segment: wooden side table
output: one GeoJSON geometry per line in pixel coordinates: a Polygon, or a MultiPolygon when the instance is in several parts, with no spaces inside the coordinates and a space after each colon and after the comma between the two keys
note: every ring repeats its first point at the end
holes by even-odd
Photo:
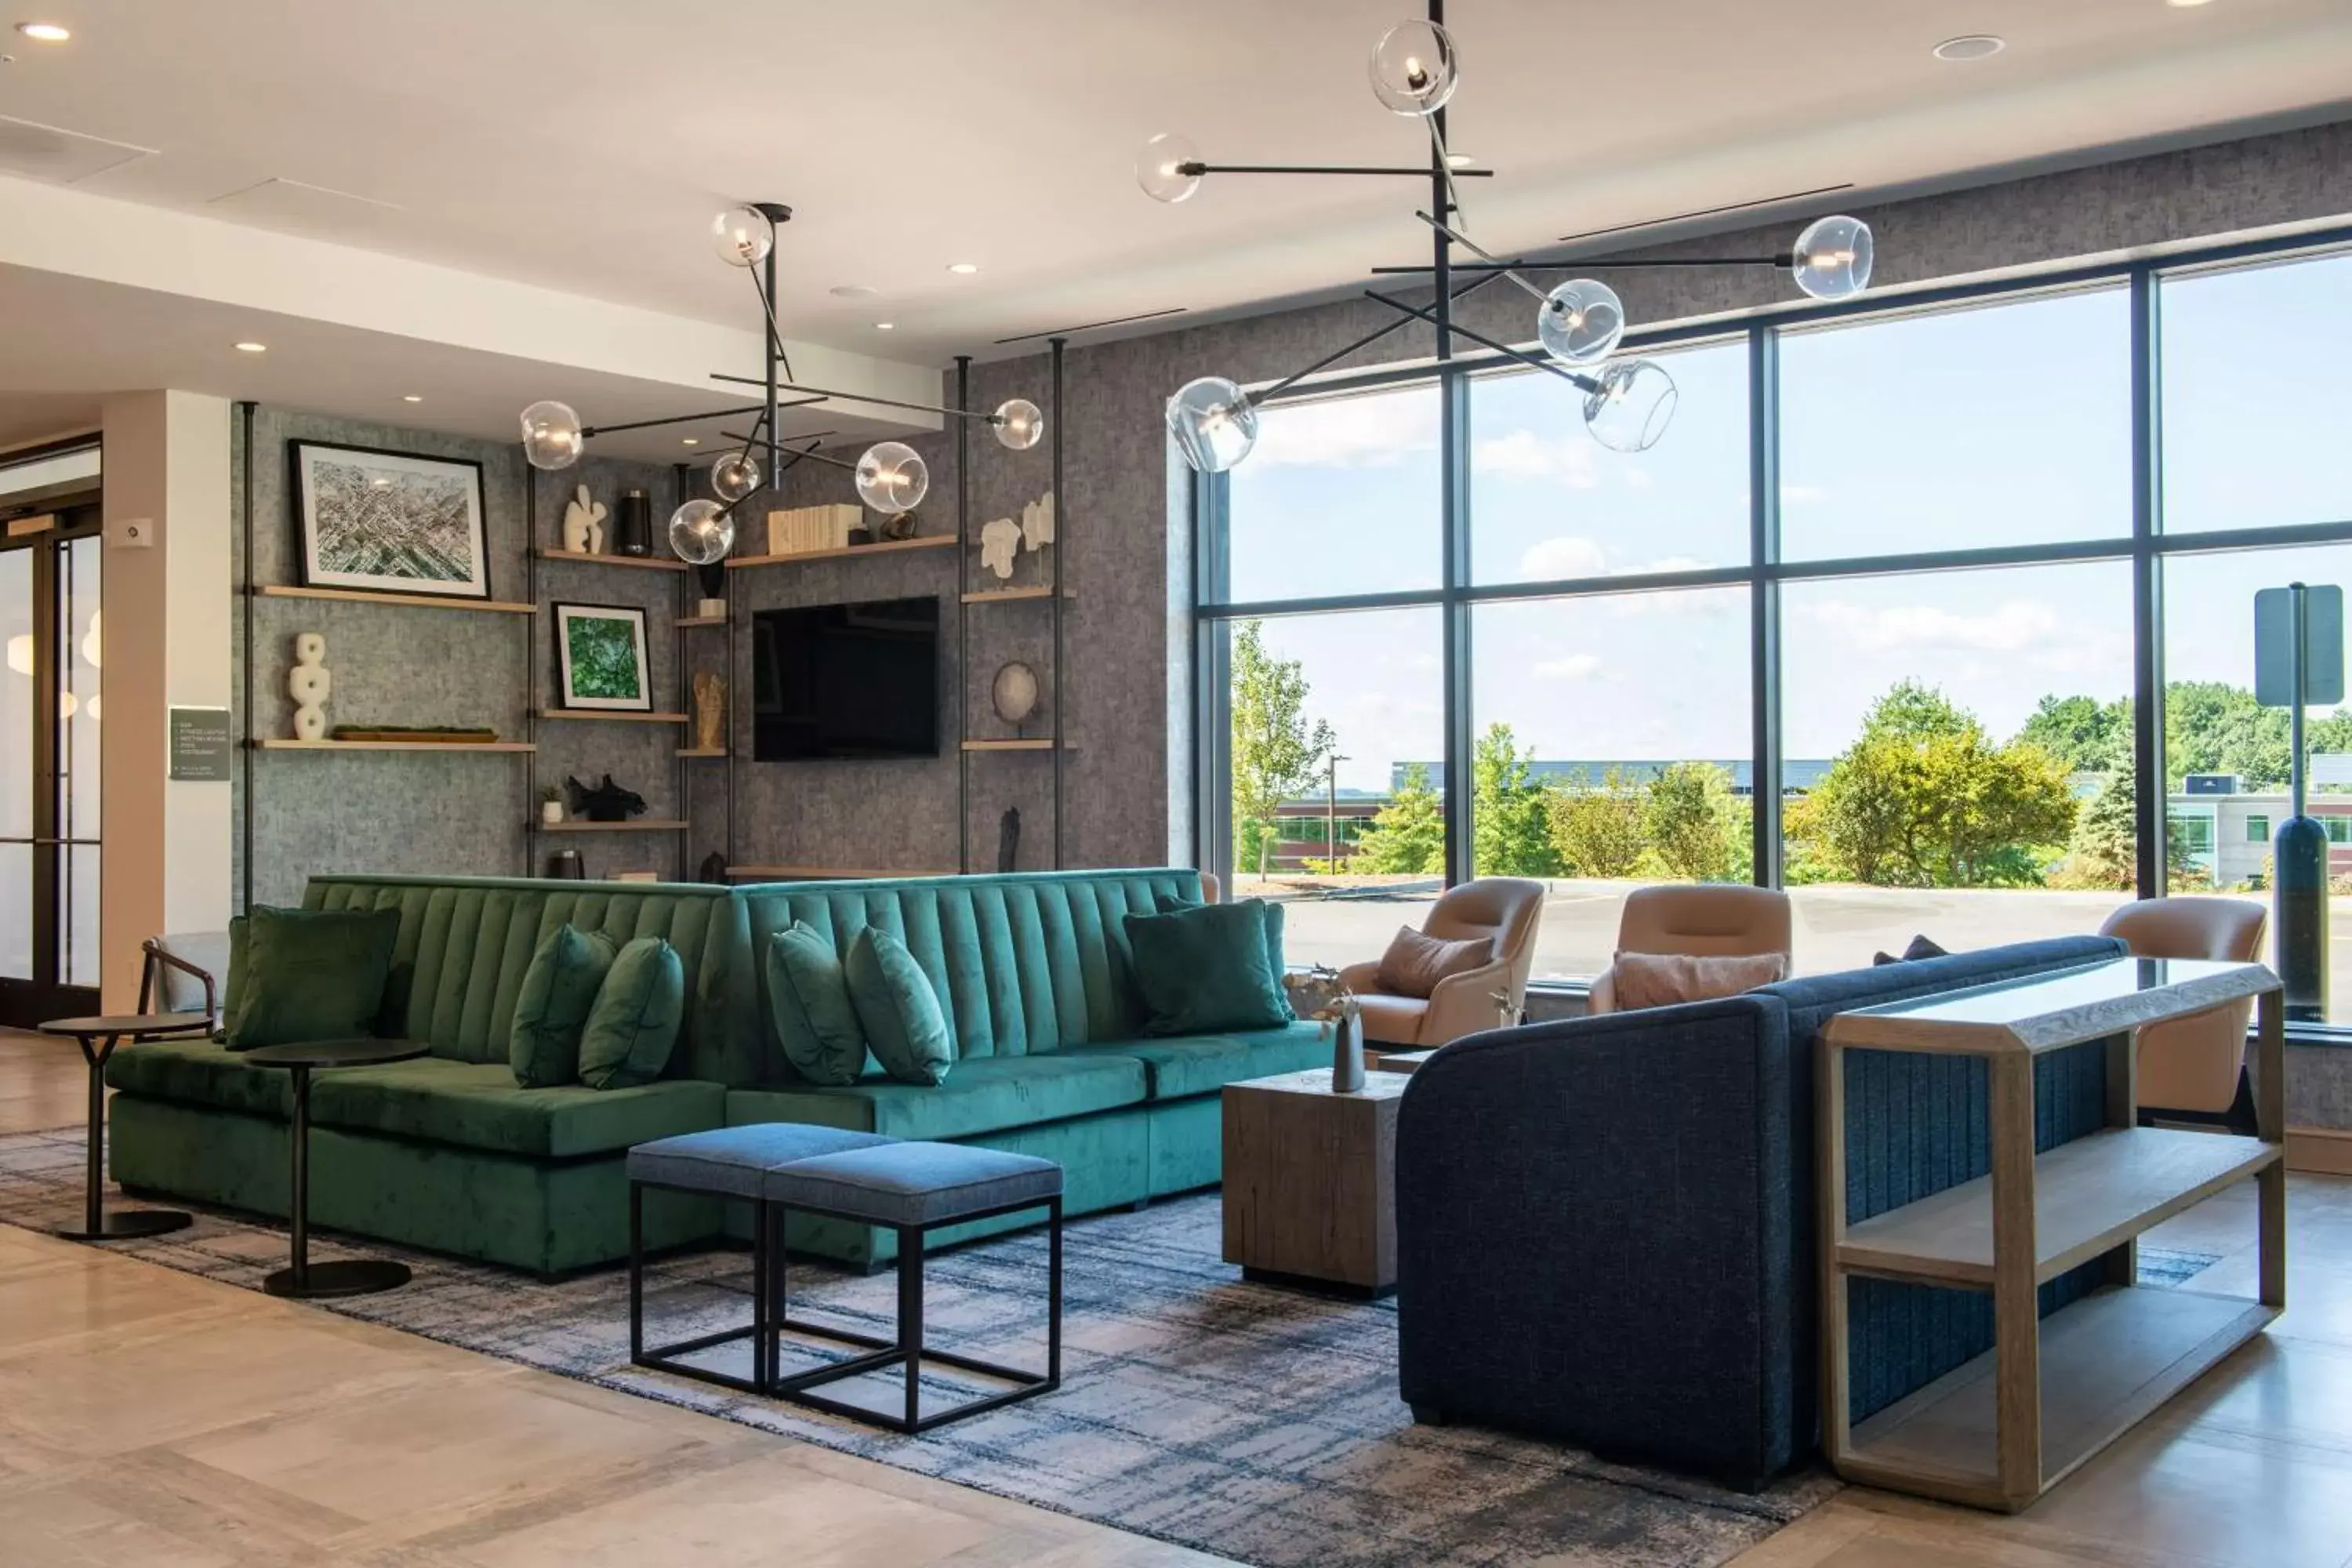
{"type": "Polygon", "coordinates": [[[2283,1005],[2279,980],[2259,963],[2126,958],[1837,1015],[1822,1029],[1817,1076],[1825,1451],[1840,1475],[1860,1483],[2006,1511],[2020,1510],[2263,1328],[2285,1305],[2283,1005]],[[1971,1055],[1986,1061],[1990,1168],[1988,1175],[1850,1225],[1846,1212],[1844,1049],[1971,1055]],[[1858,1276],[1990,1293],[1995,1323],[1995,1348],[1855,1425],[1850,1419],[1848,1280],[1858,1276]],[[2136,1126],[2136,1028],[2249,997],[2260,998],[2255,1080],[2259,1138],[2136,1126]],[[2145,1230],[2249,1178],[2258,1184],[2259,1299],[2137,1285],[2136,1238],[2145,1230]],[[2106,1038],[2105,1128],[2036,1154],[2034,1064],[2042,1054],[2106,1038]],[[2059,1275],[2103,1259],[2106,1286],[2045,1318],[2038,1315],[2038,1287],[2059,1275]]]}
{"type": "Polygon", "coordinates": [[[1227,1084],[1223,1090],[1223,1258],[1255,1281],[1305,1285],[1376,1298],[1393,1293],[1396,1282],[1394,1155],[1399,1103],[1411,1078],[1403,1073],[1369,1072],[1362,1090],[1335,1094],[1328,1068],[1227,1084]]]}

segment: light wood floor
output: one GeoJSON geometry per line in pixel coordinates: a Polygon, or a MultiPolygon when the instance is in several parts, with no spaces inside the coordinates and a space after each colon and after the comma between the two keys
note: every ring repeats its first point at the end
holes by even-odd
{"type": "MultiPolygon", "coordinates": [[[[0,1564],[223,1568],[246,1564],[367,1564],[373,1568],[717,1568],[754,1563],[1157,1568],[1216,1561],[913,1475],[73,1244],[0,1226],[0,1564]]],[[[2021,1518],[2005,1519],[1851,1490],[1738,1560],[1736,1568],[2352,1568],[2352,1181],[2299,1177],[2293,1183],[2291,1305],[2284,1321],[2021,1518]]],[[[71,1046],[0,1034],[0,1132],[66,1125],[80,1119],[84,1078],[71,1046]]],[[[2252,1289],[2251,1192],[2226,1194],[2166,1227],[2157,1243],[2226,1254],[2200,1285],[2252,1289]]]]}

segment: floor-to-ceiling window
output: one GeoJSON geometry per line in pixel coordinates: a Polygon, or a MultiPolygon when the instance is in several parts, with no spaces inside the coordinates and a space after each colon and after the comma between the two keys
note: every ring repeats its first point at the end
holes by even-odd
{"type": "MultiPolygon", "coordinates": [[[[1250,655],[1211,661],[1213,757],[1303,758],[1296,775],[1214,773],[1233,788],[1233,844],[1205,847],[1212,860],[1289,903],[1294,956],[1336,962],[1370,956],[1443,886],[1449,835],[1476,873],[1541,877],[1550,885],[1536,977],[1571,981],[1607,965],[1624,890],[1655,879],[1759,879],[1792,891],[1801,971],[1849,966],[1922,934],[1952,947],[2090,930],[2124,900],[2161,890],[2263,895],[2270,834],[2284,815],[2288,715],[2252,700],[2252,595],[2259,587],[2352,582],[2352,405],[2340,369],[2352,352],[2352,254],[2250,248],[1839,310],[1797,309],[1729,335],[1664,334],[1641,350],[1668,364],[1682,392],[1675,425],[1656,448],[1628,457],[1590,440],[1566,383],[1488,354],[1455,362],[1466,416],[1448,442],[1435,374],[1380,373],[1291,392],[1267,412],[1259,450],[1227,478],[1202,481],[1204,643],[1250,655]],[[2164,766],[2144,779],[2136,762],[2160,724],[2164,766]],[[1466,787],[1446,795],[1450,746],[1466,787]]],[[[2352,904],[2352,710],[2310,713],[2316,816],[2342,818],[2342,879],[2352,904]]],[[[2334,1011],[2352,1023],[2352,963],[2334,1011]]],[[[2352,955],[2352,907],[2334,921],[2352,955]]]]}

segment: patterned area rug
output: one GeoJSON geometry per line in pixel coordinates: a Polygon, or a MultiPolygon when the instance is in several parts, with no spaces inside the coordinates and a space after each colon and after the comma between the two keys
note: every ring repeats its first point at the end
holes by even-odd
{"type": "MultiPolygon", "coordinates": [[[[416,1271],[407,1289],[319,1306],[526,1365],[698,1411],[1265,1568],[1402,1568],[1542,1562],[1589,1568],[1712,1568],[1789,1523],[1838,1489],[1833,1477],[1807,1472],[1754,1497],[1660,1472],[1606,1464],[1571,1449],[1469,1429],[1417,1427],[1395,1393],[1395,1304],[1345,1302],[1246,1283],[1221,1258],[1219,1200],[1208,1194],[1074,1222],[1066,1230],[1065,1384],[1058,1393],[909,1438],[633,1367],[627,1362],[626,1271],[610,1268],[551,1284],[514,1272],[386,1246],[314,1237],[313,1258],[398,1257],[416,1271]]],[[[932,1257],[925,1311],[934,1343],[1014,1365],[1042,1365],[1046,1243],[1034,1232],[932,1257]]],[[[648,1340],[670,1343],[748,1320],[748,1253],[719,1247],[667,1258],[648,1271],[648,1340]]],[[[251,1289],[285,1259],[284,1232],[235,1214],[201,1210],[188,1230],[110,1249],[251,1289]]],[[[79,1215],[85,1146],[79,1130],[0,1138],[0,1222],[40,1227],[79,1215]]],[[[795,1262],[793,1314],[887,1334],[896,1305],[893,1280],[795,1262]]],[[[2213,1258],[2143,1249],[2143,1269],[2173,1285],[2213,1258]]],[[[895,1374],[878,1374],[829,1390],[880,1405],[896,1397],[895,1374]]],[[[978,1382],[926,1376],[926,1404],[979,1391],[978,1382]]],[[[749,1352],[740,1344],[711,1352],[709,1364],[743,1372],[749,1352]]]]}

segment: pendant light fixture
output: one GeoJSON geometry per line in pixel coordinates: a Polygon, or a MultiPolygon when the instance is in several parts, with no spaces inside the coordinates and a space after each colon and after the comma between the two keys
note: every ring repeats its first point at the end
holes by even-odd
{"type": "MultiPolygon", "coordinates": [[[[806,459],[849,470],[861,501],[884,513],[906,512],[919,505],[929,491],[929,466],[915,449],[898,441],[877,442],[855,461],[820,452],[821,439],[793,447],[781,440],[778,420],[782,410],[836,399],[981,421],[990,426],[1000,444],[1014,452],[1034,449],[1045,435],[1045,418],[1036,403],[1014,397],[986,413],[794,384],[776,313],[775,245],[777,226],[791,219],[791,208],[778,203],[731,205],[713,218],[709,233],[713,251],[723,263],[748,271],[761,303],[765,374],[756,378],[713,373],[712,380],[762,388],[765,395],[749,433],[724,432],[736,449],[720,454],[709,466],[709,481],[716,500],[691,499],[674,511],[667,532],[673,552],[689,564],[709,565],[725,559],[736,539],[735,509],[798,463],[806,459]]],[[[525,458],[534,468],[556,472],[577,464],[591,438],[602,434],[711,420],[744,411],[739,407],[604,426],[586,426],[571,405],[544,399],[523,409],[520,420],[525,458]]]]}
{"type": "MultiPolygon", "coordinates": [[[[1266,389],[1252,394],[1227,378],[1210,376],[1190,381],[1166,401],[1165,424],[1181,455],[1198,472],[1224,472],[1247,457],[1256,439],[1259,409],[1276,394],[1417,320],[1436,327],[1442,351],[1456,334],[1515,361],[1561,377],[1580,388],[1584,426],[1596,440],[1615,450],[1636,453],[1655,445],[1672,419],[1679,395],[1670,373],[1653,360],[1614,358],[1628,327],[1622,299],[1608,283],[1579,276],[1545,291],[1523,275],[1530,261],[1496,258],[1469,238],[1456,181],[1492,176],[1492,170],[1465,166],[1444,145],[1444,111],[1461,82],[1460,57],[1443,19],[1443,0],[1431,0],[1427,18],[1402,21],[1379,38],[1369,64],[1372,91],[1382,108],[1427,125],[1432,159],[1426,167],[1214,163],[1181,133],[1162,132],[1148,142],[1135,167],[1139,185],[1149,196],[1171,205],[1192,199],[1208,175],[1260,174],[1420,177],[1430,180],[1435,210],[1414,214],[1437,235],[1433,265],[1374,268],[1375,274],[1430,275],[1437,287],[1428,310],[1368,289],[1365,296],[1396,310],[1400,318],[1266,389]],[[1538,354],[1486,339],[1452,321],[1453,301],[1499,276],[1535,299],[1538,354]],[[1479,258],[1465,263],[1451,257],[1454,245],[1479,258]],[[1456,292],[1452,283],[1456,272],[1475,279],[1456,292]]],[[[1790,250],[1778,255],[1578,263],[1582,268],[1764,266],[1785,269],[1801,293],[1824,301],[1852,298],[1868,287],[1874,258],[1874,240],[1866,223],[1835,215],[1810,223],[1790,250]]]]}

